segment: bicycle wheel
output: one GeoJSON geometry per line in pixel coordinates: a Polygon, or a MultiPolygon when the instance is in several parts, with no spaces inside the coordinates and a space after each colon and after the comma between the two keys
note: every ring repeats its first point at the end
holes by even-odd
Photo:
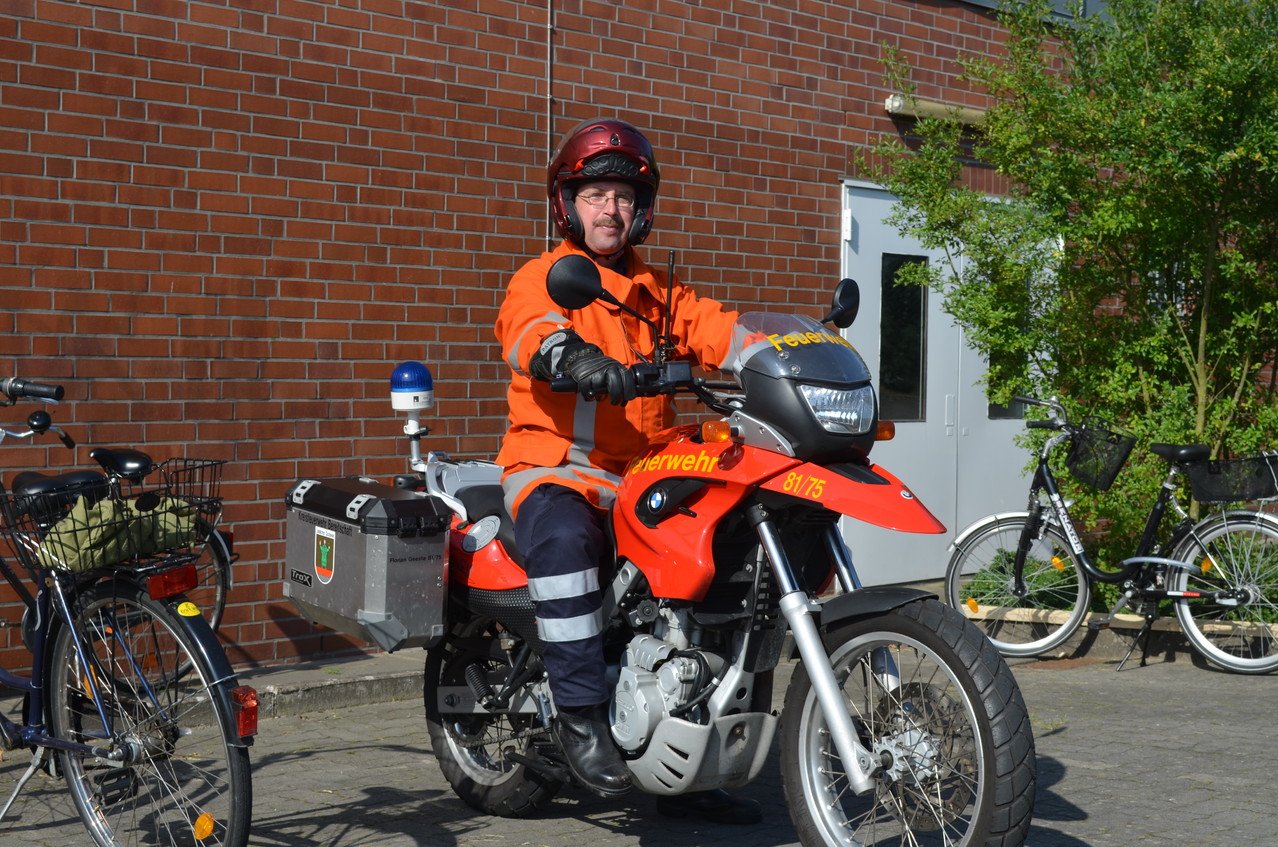
{"type": "Polygon", "coordinates": [[[232,585],[231,555],[229,545],[224,535],[218,530],[209,527],[201,521],[197,526],[198,536],[205,539],[195,563],[198,581],[197,585],[185,592],[188,599],[200,608],[212,629],[217,630],[222,619],[228,593],[232,585]]]}
{"type": "Polygon", "coordinates": [[[1029,514],[1020,513],[989,520],[988,524],[964,535],[957,543],[946,571],[945,594],[948,604],[961,611],[981,629],[1004,657],[1024,657],[1041,655],[1064,643],[1079,627],[1090,605],[1090,584],[1061,530],[1048,524],[1032,542],[1026,558],[1023,575],[1025,590],[1019,594],[1015,589],[1012,569],[1017,548],[1029,514]]]}
{"type": "Polygon", "coordinates": [[[1194,592],[1232,592],[1225,602],[1202,599],[1178,599],[1175,604],[1177,617],[1189,641],[1206,659],[1226,669],[1242,673],[1264,673],[1278,668],[1278,519],[1264,513],[1233,511],[1201,521],[1173,554],[1174,559],[1194,564],[1193,569],[1176,569],[1171,581],[1173,589],[1194,592]]]}
{"type": "Polygon", "coordinates": [[[64,741],[94,745],[101,755],[60,750],[62,769],[77,809],[99,847],[131,847],[138,845],[243,847],[248,841],[251,815],[251,777],[247,749],[231,744],[223,702],[212,688],[215,681],[197,643],[166,607],[130,583],[103,581],[89,588],[74,604],[72,626],[60,626],[52,644],[47,681],[53,734],[64,741]]]}

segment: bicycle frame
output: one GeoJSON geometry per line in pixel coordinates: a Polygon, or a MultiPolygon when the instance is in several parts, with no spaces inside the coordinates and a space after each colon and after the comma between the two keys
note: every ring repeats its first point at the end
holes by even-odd
{"type": "MultiPolygon", "coordinates": [[[[1061,432],[1049,438],[1040,451],[1031,486],[1027,518],[1018,543],[1012,571],[1014,596],[1023,597],[1028,592],[1024,571],[1030,548],[1041,531],[1046,512],[1057,522],[1087,579],[1100,583],[1124,585],[1124,593],[1105,619],[1089,626],[1094,629],[1104,628],[1134,599],[1145,601],[1201,599],[1225,605],[1247,601],[1233,589],[1214,592],[1168,590],[1165,575],[1156,568],[1195,570],[1197,565],[1152,554],[1163,548],[1159,543],[1158,531],[1169,510],[1180,518],[1164,547],[1174,551],[1186,536],[1193,535],[1196,524],[1175,496],[1176,482],[1181,473],[1175,462],[1169,460],[1169,470],[1147,515],[1135,555],[1122,561],[1118,571],[1106,572],[1098,568],[1088,554],[1075,527],[1048,461],[1052,450],[1072,437],[1071,432],[1061,432]],[[1042,502],[1041,493],[1047,493],[1047,505],[1042,502]]],[[[1140,634],[1147,636],[1159,612],[1155,603],[1145,603],[1142,611],[1146,621],[1140,634]]],[[[1130,651],[1118,668],[1132,655],[1130,651]]],[[[1139,635],[1132,649],[1141,641],[1139,635]]]]}

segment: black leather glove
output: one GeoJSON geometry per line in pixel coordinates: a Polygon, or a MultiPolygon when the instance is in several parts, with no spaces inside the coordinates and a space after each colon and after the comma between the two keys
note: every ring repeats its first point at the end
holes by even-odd
{"type": "Polygon", "coordinates": [[[601,399],[606,394],[612,405],[623,405],[636,397],[636,387],[633,373],[618,361],[605,355],[595,344],[583,343],[565,345],[559,360],[560,370],[576,382],[578,393],[587,398],[601,399]]]}

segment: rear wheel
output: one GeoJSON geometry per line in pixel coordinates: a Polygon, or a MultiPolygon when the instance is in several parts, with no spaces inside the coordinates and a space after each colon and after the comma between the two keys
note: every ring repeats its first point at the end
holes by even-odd
{"type": "Polygon", "coordinates": [[[1032,539],[1023,570],[1023,586],[1018,590],[1013,573],[1016,551],[1029,515],[1022,513],[993,521],[970,534],[957,544],[946,571],[945,594],[948,603],[978,625],[1003,656],[1022,657],[1041,655],[1063,644],[1080,627],[1091,601],[1089,581],[1063,533],[1055,526],[1043,524],[1037,538],[1032,539]]]}
{"type": "Polygon", "coordinates": [[[1035,784],[1034,742],[1027,710],[1011,670],[980,632],[953,610],[930,600],[909,604],[887,613],[834,626],[825,636],[825,647],[862,743],[883,765],[872,790],[861,797],[851,794],[841,760],[832,745],[825,717],[803,665],[796,669],[786,697],[781,730],[781,765],[784,789],[793,821],[804,847],[861,846],[1023,845],[1032,818],[1035,784]]]}
{"type": "Polygon", "coordinates": [[[217,630],[222,620],[228,593],[232,585],[232,565],[230,547],[226,538],[219,530],[209,527],[201,522],[197,528],[199,537],[204,539],[203,544],[196,548],[199,555],[195,561],[198,583],[185,594],[203,613],[211,628],[217,630]]]}
{"type": "Polygon", "coordinates": [[[424,705],[435,758],[454,792],[471,807],[486,814],[518,818],[531,816],[551,802],[564,783],[521,762],[518,757],[539,758],[535,745],[550,742],[549,728],[543,727],[527,685],[512,700],[510,711],[491,712],[476,704],[475,688],[500,691],[512,672],[509,655],[502,647],[496,624],[490,621],[472,621],[442,645],[427,652],[424,675],[424,705]]]}
{"type": "Polygon", "coordinates": [[[60,627],[51,645],[48,683],[53,733],[62,740],[93,746],[97,752],[60,751],[62,769],[76,806],[95,842],[103,847],[131,847],[137,845],[244,847],[248,839],[252,810],[249,758],[246,748],[233,745],[228,733],[231,717],[227,716],[200,648],[164,604],[154,600],[130,583],[100,582],[76,600],[72,627],[60,627]],[[72,629],[85,653],[78,653],[72,629]]]}
{"type": "Polygon", "coordinates": [[[1228,670],[1243,673],[1264,673],[1278,668],[1278,519],[1261,512],[1232,511],[1201,522],[1172,556],[1195,566],[1190,570],[1176,568],[1172,580],[1173,589],[1207,594],[1215,599],[1177,599],[1175,612],[1188,639],[1206,659],[1228,670]]]}

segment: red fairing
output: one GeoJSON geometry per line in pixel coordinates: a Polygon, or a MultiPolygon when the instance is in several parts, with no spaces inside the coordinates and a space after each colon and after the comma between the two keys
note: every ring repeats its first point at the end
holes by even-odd
{"type": "Polygon", "coordinates": [[[458,530],[459,521],[454,517],[452,531],[449,535],[449,578],[451,582],[465,585],[471,588],[497,591],[517,588],[527,584],[527,576],[523,569],[511,560],[501,542],[494,539],[479,550],[469,550],[464,547],[465,534],[458,530]]]}
{"type": "Polygon", "coordinates": [[[922,533],[944,533],[946,529],[899,479],[880,466],[871,466],[865,469],[883,481],[861,482],[828,468],[809,463],[804,463],[777,475],[759,487],[813,501],[828,509],[856,519],[895,531],[922,533]]]}
{"type": "Polygon", "coordinates": [[[681,427],[668,431],[630,464],[624,474],[613,515],[619,555],[633,562],[644,573],[655,596],[674,599],[699,600],[704,596],[714,575],[713,535],[719,523],[758,483],[799,464],[797,460],[779,454],[748,448],[732,442],[716,444],[699,443],[690,440],[697,427],[681,427]],[[646,526],[640,516],[653,497],[653,488],[656,483],[669,495],[674,480],[701,480],[708,483],[701,487],[691,484],[692,494],[669,509],[655,527],[646,526]]]}

